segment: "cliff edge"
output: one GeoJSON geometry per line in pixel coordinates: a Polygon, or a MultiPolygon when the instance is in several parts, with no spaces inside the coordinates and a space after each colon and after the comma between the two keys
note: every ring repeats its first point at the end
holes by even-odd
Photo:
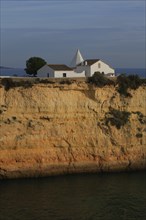
{"type": "Polygon", "coordinates": [[[71,83],[59,82],[52,82],[31,84],[27,83],[7,84],[1,81],[0,86],[0,178],[33,177],[82,172],[125,171],[141,169],[146,169],[146,86],[141,86],[135,90],[130,90],[131,96],[127,97],[121,96],[114,85],[98,88],[83,81],[78,80],[71,83]]]}

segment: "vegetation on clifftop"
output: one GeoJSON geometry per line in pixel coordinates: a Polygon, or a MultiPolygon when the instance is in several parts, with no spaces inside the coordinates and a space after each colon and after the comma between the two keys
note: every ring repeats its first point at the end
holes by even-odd
{"type": "Polygon", "coordinates": [[[143,80],[138,77],[140,76],[136,75],[131,75],[127,76],[124,74],[122,74],[118,76],[116,82],[116,83],[118,86],[117,91],[122,95],[126,97],[130,96],[129,97],[132,95],[128,92],[128,89],[132,89],[135,90],[140,87],[143,83],[143,80]]]}
{"type": "Polygon", "coordinates": [[[124,74],[119,75],[116,79],[110,79],[98,72],[97,72],[91,77],[90,78],[89,76],[88,83],[92,83],[94,85],[98,87],[103,87],[107,85],[113,85],[117,87],[117,91],[121,94],[120,95],[127,97],[131,97],[131,95],[128,90],[129,89],[135,90],[139,88],[139,86],[146,84],[146,79],[142,79],[137,75],[131,75],[127,76],[124,74]]]}
{"type": "Polygon", "coordinates": [[[5,88],[6,92],[7,91],[12,88],[19,87],[27,88],[31,88],[33,85],[41,83],[44,84],[54,84],[55,82],[48,79],[32,78],[22,78],[24,79],[15,78],[17,79],[13,78],[3,78],[2,80],[1,78],[1,83],[5,88]]]}
{"type": "Polygon", "coordinates": [[[131,75],[127,76],[124,74],[119,75],[118,77],[110,78],[107,77],[98,72],[97,72],[91,77],[79,79],[77,78],[65,78],[67,79],[62,78],[58,79],[54,78],[40,78],[36,77],[28,78],[2,78],[1,77],[0,82],[5,88],[5,90],[8,90],[15,87],[31,88],[33,85],[38,84],[53,84],[57,83],[61,85],[62,84],[71,85],[72,83],[85,82],[89,84],[93,85],[97,87],[102,88],[105,86],[114,86],[121,96],[127,97],[131,97],[129,90],[135,90],[140,87],[138,86],[145,85],[146,85],[146,79],[142,79],[137,75],[131,75]]]}
{"type": "Polygon", "coordinates": [[[93,76],[88,78],[88,83],[91,83],[98,87],[102,88],[103,87],[107,85],[114,85],[114,81],[106,77],[99,72],[95,72],[93,76]]]}

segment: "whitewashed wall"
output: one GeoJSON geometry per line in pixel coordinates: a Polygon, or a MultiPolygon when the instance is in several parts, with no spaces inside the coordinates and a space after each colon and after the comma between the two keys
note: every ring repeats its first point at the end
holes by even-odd
{"type": "Polygon", "coordinates": [[[52,69],[47,65],[44,66],[37,71],[37,77],[48,77],[48,73],[49,75],[49,77],[54,77],[54,70],[52,69]]]}
{"type": "Polygon", "coordinates": [[[75,77],[85,77],[85,73],[84,71],[80,73],[77,73],[73,70],[58,70],[60,71],[54,70],[47,65],[46,65],[44,66],[37,71],[37,77],[48,77],[48,73],[49,75],[49,77],[62,78],[66,78],[64,77],[63,77],[63,73],[66,73],[66,77],[70,77],[68,78],[75,77]]]}
{"type": "Polygon", "coordinates": [[[66,73],[66,77],[86,77],[84,76],[88,77],[91,76],[96,72],[104,73],[105,75],[110,73],[111,74],[115,75],[115,70],[108,65],[102,61],[100,61],[102,60],[98,61],[92,65],[91,66],[85,65],[81,66],[77,66],[75,70],[54,70],[47,65],[43,66],[42,68],[37,71],[37,76],[40,77],[48,77],[48,75],[49,73],[49,77],[62,78],[63,78],[63,73],[66,73]],[[99,66],[100,63],[100,68],[99,66]]]}
{"type": "Polygon", "coordinates": [[[55,71],[55,78],[62,78],[62,77],[65,78],[65,77],[63,77],[63,72],[64,73],[66,73],[66,77],[71,78],[72,77],[85,77],[85,74],[83,73],[77,73],[72,70],[73,71],[55,71]]]}
{"type": "Polygon", "coordinates": [[[75,70],[75,72],[80,73],[84,72],[85,76],[88,77],[90,76],[91,67],[86,65],[82,65],[84,66],[77,66],[75,70]]]}
{"type": "Polygon", "coordinates": [[[105,75],[109,73],[113,73],[114,75],[115,71],[115,70],[108,65],[102,61],[101,60],[95,63],[91,66],[91,74],[90,72],[91,76],[96,72],[100,72],[100,73],[104,72],[105,75]],[[100,63],[100,68],[99,66],[100,63]]]}
{"type": "Polygon", "coordinates": [[[102,61],[100,61],[102,60],[98,61],[92,65],[91,66],[87,65],[79,66],[76,67],[75,71],[79,73],[83,71],[85,71],[85,76],[90,77],[88,76],[92,76],[95,72],[100,72],[100,73],[104,72],[105,75],[111,73],[113,73],[114,75],[115,71],[115,70],[108,65],[102,61]],[[99,66],[100,63],[100,68],[99,66]]]}
{"type": "Polygon", "coordinates": [[[76,72],[74,69],[74,77],[86,77],[85,72],[85,71],[80,72],[76,72]]]}

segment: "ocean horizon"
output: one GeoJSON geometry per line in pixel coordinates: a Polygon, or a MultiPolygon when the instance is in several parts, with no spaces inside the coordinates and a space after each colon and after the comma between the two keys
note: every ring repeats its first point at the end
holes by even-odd
{"type": "Polygon", "coordinates": [[[140,76],[138,77],[145,78],[146,78],[146,68],[115,68],[116,74],[117,75],[124,73],[124,74],[129,75],[136,74],[140,76]]]}

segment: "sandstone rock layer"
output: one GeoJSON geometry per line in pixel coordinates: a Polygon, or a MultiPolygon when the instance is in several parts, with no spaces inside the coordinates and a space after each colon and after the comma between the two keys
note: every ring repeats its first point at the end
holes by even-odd
{"type": "Polygon", "coordinates": [[[141,169],[146,169],[146,87],[142,86],[136,90],[130,90],[131,96],[126,98],[119,95],[115,86],[107,86],[103,88],[97,88],[84,82],[75,82],[70,85],[57,83],[53,84],[35,84],[31,87],[25,88],[21,86],[6,89],[2,84],[0,90],[0,147],[0,178],[33,177],[82,172],[125,171],[141,169]],[[123,122],[117,118],[110,114],[112,109],[119,112],[128,112],[129,117],[124,124],[115,124],[123,122]]]}

